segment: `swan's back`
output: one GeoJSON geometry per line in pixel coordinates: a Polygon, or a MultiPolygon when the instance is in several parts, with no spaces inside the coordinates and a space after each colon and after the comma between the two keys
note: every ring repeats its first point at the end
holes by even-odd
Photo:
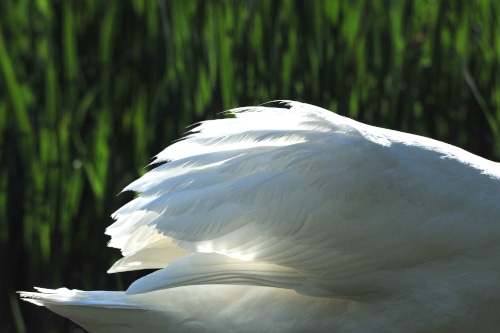
{"type": "MultiPolygon", "coordinates": [[[[344,331],[447,331],[496,328],[498,323],[494,311],[500,303],[499,277],[500,233],[500,172],[497,164],[441,142],[413,135],[368,126],[313,106],[295,102],[283,102],[276,107],[261,106],[231,110],[236,117],[204,122],[195,127],[187,136],[159,153],[154,163],[164,163],[125,188],[139,193],[138,197],[113,214],[117,221],[105,231],[111,238],[110,246],[120,248],[124,257],[111,268],[111,272],[150,268],[160,269],[131,284],[126,293],[99,294],[97,304],[104,304],[107,294],[136,309],[150,308],[150,314],[158,312],[158,322],[182,322],[188,331],[206,328],[238,330],[245,326],[246,318],[253,318],[271,331],[340,329],[344,331]],[[211,304],[203,309],[189,306],[196,298],[211,304]],[[270,299],[277,299],[273,311],[262,305],[270,299]]],[[[54,294],[24,294],[50,307],[60,306],[62,291],[54,294]]],[[[89,301],[90,294],[84,292],[77,297],[65,297],[78,305],[89,301]]]]}

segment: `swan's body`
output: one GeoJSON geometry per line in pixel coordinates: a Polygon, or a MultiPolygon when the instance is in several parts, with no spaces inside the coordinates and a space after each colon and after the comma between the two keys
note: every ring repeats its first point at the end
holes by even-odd
{"type": "Polygon", "coordinates": [[[166,162],[127,187],[142,194],[115,213],[116,222],[106,230],[112,238],[110,245],[121,249],[124,257],[111,268],[111,272],[150,268],[160,269],[134,282],[126,292],[90,292],[44,289],[37,293],[22,293],[23,299],[45,306],[94,332],[157,331],[259,331],[418,332],[497,331],[500,324],[500,196],[500,167],[495,163],[435,140],[365,125],[313,106],[294,102],[285,102],[286,108],[254,107],[231,110],[238,118],[203,122],[183,140],[175,143],[157,156],[156,162],[166,162]]]}

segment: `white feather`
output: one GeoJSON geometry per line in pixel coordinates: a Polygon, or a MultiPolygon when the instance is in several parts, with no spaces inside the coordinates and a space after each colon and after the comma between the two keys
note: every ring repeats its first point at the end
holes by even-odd
{"type": "MultiPolygon", "coordinates": [[[[497,313],[490,316],[490,305],[500,306],[498,255],[500,251],[500,169],[497,164],[441,142],[417,136],[365,125],[310,105],[287,101],[279,107],[249,107],[230,111],[236,118],[201,122],[185,137],[157,155],[155,163],[163,163],[124,189],[140,192],[138,197],[114,213],[116,222],[105,231],[112,238],[109,245],[120,249],[124,257],[111,268],[110,272],[149,268],[161,269],[138,280],[123,294],[112,293],[125,304],[137,299],[160,308],[166,322],[176,322],[176,316],[185,316],[175,309],[189,306],[188,301],[165,303],[161,297],[148,299],[149,295],[172,294],[194,297],[199,292],[212,304],[214,321],[221,312],[217,302],[234,304],[233,315],[237,315],[238,299],[210,293],[227,285],[242,289],[257,307],[253,315],[265,317],[267,313],[258,309],[263,290],[267,294],[286,295],[287,301],[280,304],[284,317],[270,331],[290,331],[299,306],[332,308],[328,320],[320,310],[304,310],[313,322],[308,330],[328,327],[348,331],[440,331],[476,327],[486,330],[498,327],[497,313]],[[347,311],[336,311],[346,304],[358,304],[347,311]],[[303,295],[280,291],[276,288],[292,289],[303,295]]],[[[88,306],[90,298],[83,292],[74,292],[78,297],[66,296],[68,292],[44,290],[40,293],[23,293],[30,300],[54,308],[64,315],[67,305],[88,306]]],[[[204,321],[195,312],[189,322],[204,321]]],[[[222,325],[233,325],[240,321],[229,318],[222,325]]]]}

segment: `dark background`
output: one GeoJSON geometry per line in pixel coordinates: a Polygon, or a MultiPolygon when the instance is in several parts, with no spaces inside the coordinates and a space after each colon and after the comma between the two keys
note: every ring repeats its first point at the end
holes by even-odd
{"type": "Polygon", "coordinates": [[[490,159],[500,159],[500,74],[500,6],[498,1],[319,1],[223,1],[144,1],[2,0],[0,7],[0,332],[76,332],[76,326],[44,309],[19,301],[15,290],[31,290],[33,286],[123,290],[137,273],[109,275],[104,273],[119,256],[118,250],[106,248],[105,227],[113,222],[109,215],[131,198],[132,194],[117,195],[123,187],[146,171],[150,158],[183,133],[188,124],[217,116],[217,112],[238,106],[259,104],[273,99],[293,99],[314,104],[371,124],[429,136],[459,146],[490,159]]]}

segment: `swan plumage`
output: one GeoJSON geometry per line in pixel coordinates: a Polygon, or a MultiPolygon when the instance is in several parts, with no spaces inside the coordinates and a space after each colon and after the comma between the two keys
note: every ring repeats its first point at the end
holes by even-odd
{"type": "Polygon", "coordinates": [[[136,191],[139,195],[112,215],[116,220],[105,232],[112,237],[109,246],[119,248],[124,256],[108,272],[118,272],[142,269],[158,269],[136,281],[124,292],[38,289],[39,293],[21,292],[22,299],[44,306],[73,320],[93,332],[134,329],[156,331],[160,329],[176,331],[323,331],[327,329],[343,332],[494,331],[500,323],[496,311],[500,303],[500,220],[500,168],[497,164],[450,145],[424,137],[366,125],[311,105],[289,101],[227,111],[236,117],[206,121],[198,124],[183,138],[159,153],[154,161],[156,167],[126,187],[125,191],[136,191]]]}

